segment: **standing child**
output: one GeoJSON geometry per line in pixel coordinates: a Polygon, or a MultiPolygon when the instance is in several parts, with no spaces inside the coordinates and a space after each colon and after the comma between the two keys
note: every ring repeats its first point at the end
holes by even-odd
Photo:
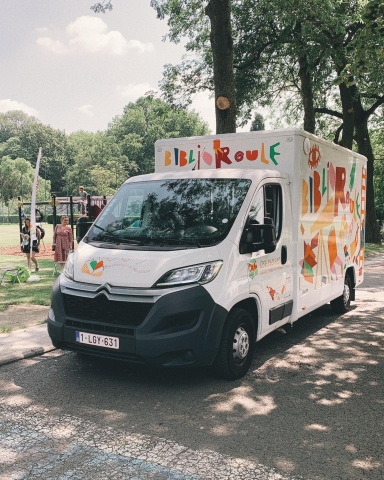
{"type": "Polygon", "coordinates": [[[34,227],[31,225],[29,216],[24,219],[24,226],[20,234],[22,239],[21,247],[21,251],[26,254],[27,260],[28,269],[31,270],[31,260],[35,265],[35,272],[39,271],[39,266],[37,261],[35,257],[35,253],[39,253],[40,238],[40,234],[39,229],[36,229],[36,232],[34,232],[34,227]],[[37,240],[33,242],[31,249],[31,233],[36,233],[37,240]]]}
{"type": "Polygon", "coordinates": [[[84,189],[84,186],[79,186],[79,192],[80,200],[78,204],[79,213],[84,214],[86,213],[86,209],[87,193],[84,189]]]}

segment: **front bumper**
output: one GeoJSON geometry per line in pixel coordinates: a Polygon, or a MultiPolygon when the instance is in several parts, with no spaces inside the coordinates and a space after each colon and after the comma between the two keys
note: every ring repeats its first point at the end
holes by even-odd
{"type": "Polygon", "coordinates": [[[98,286],[69,281],[62,274],[54,284],[51,299],[51,307],[48,317],[48,332],[53,344],[59,348],[82,352],[87,354],[139,363],[147,363],[159,366],[209,365],[213,363],[219,346],[222,331],[227,314],[225,309],[215,303],[205,288],[199,285],[169,289],[132,289],[113,287],[108,285],[98,286]],[[120,346],[119,350],[115,350],[77,343],[76,338],[76,331],[119,337],[120,346]]]}

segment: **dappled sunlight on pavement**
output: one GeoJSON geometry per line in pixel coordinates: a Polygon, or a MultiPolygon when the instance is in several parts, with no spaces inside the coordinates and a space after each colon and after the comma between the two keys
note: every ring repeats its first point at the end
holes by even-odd
{"type": "Polygon", "coordinates": [[[255,395],[253,389],[250,387],[239,387],[223,394],[211,395],[207,400],[212,402],[212,410],[218,412],[231,412],[236,410],[242,413],[246,416],[261,415],[268,415],[272,410],[276,408],[276,404],[275,406],[272,397],[255,395]]]}
{"type": "Polygon", "coordinates": [[[139,367],[56,351],[34,359],[0,368],[0,457],[6,459],[0,467],[0,476],[37,480],[41,478],[108,478],[103,468],[114,478],[197,480],[203,479],[276,480],[303,478],[309,480],[383,480],[384,476],[384,384],[384,318],[383,275],[376,262],[373,273],[356,293],[356,301],[348,315],[337,316],[326,306],[296,322],[293,327],[269,335],[258,342],[250,371],[243,379],[232,382],[218,380],[204,368],[196,370],[170,370],[139,367]]]}

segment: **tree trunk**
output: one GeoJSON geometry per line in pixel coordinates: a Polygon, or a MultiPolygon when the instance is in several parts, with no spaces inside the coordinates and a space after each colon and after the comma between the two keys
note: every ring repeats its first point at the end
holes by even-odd
{"type": "Polygon", "coordinates": [[[313,99],[312,80],[309,72],[309,68],[307,59],[306,55],[301,55],[298,60],[299,64],[299,75],[301,86],[300,92],[303,104],[304,112],[304,130],[310,133],[315,133],[315,115],[313,99]]]}
{"type": "Polygon", "coordinates": [[[354,111],[353,98],[350,90],[344,82],[339,85],[340,96],[342,104],[343,122],[343,131],[342,135],[341,146],[351,149],[353,145],[354,123],[354,111]]]}
{"type": "Polygon", "coordinates": [[[367,157],[367,171],[366,194],[366,233],[365,237],[367,242],[372,243],[381,243],[379,228],[377,221],[376,212],[374,201],[374,187],[373,183],[374,163],[374,157],[368,129],[368,116],[364,110],[359,97],[355,101],[354,109],[356,140],[359,153],[367,157]]]}
{"type": "MultiPolygon", "coordinates": [[[[354,108],[352,88],[347,86],[343,81],[339,86],[340,97],[342,105],[343,123],[342,127],[343,127],[342,139],[339,145],[352,150],[354,131],[354,108]]],[[[344,50],[342,38],[338,38],[333,45],[334,51],[332,56],[335,64],[337,74],[339,77],[347,64],[347,60],[343,54],[340,59],[338,52],[342,52],[344,50]]]]}
{"type": "Polygon", "coordinates": [[[231,15],[230,0],[210,0],[205,11],[210,20],[211,24],[210,40],[211,44],[213,60],[213,70],[215,90],[216,133],[236,133],[236,98],[235,83],[233,67],[233,45],[231,25],[231,15]]]}
{"type": "Polygon", "coordinates": [[[298,59],[299,67],[298,73],[300,81],[300,93],[302,100],[304,112],[304,130],[310,133],[315,133],[315,129],[316,123],[314,107],[311,71],[308,63],[308,59],[306,53],[306,45],[302,37],[302,25],[300,21],[298,21],[295,28],[295,35],[300,46],[298,59]]]}

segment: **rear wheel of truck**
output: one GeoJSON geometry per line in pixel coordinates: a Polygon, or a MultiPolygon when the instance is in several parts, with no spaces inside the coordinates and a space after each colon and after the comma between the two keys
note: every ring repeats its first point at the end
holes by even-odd
{"type": "Polygon", "coordinates": [[[252,361],[255,343],[255,327],[251,316],[249,312],[243,309],[235,308],[229,314],[223,330],[222,336],[218,353],[213,366],[217,374],[226,379],[237,379],[243,377],[247,372],[252,361]]]}
{"type": "Polygon", "coordinates": [[[351,300],[352,288],[353,288],[351,278],[349,274],[346,274],[344,280],[344,287],[342,295],[338,297],[330,302],[332,311],[335,313],[340,314],[346,313],[349,309],[351,300]]]}

